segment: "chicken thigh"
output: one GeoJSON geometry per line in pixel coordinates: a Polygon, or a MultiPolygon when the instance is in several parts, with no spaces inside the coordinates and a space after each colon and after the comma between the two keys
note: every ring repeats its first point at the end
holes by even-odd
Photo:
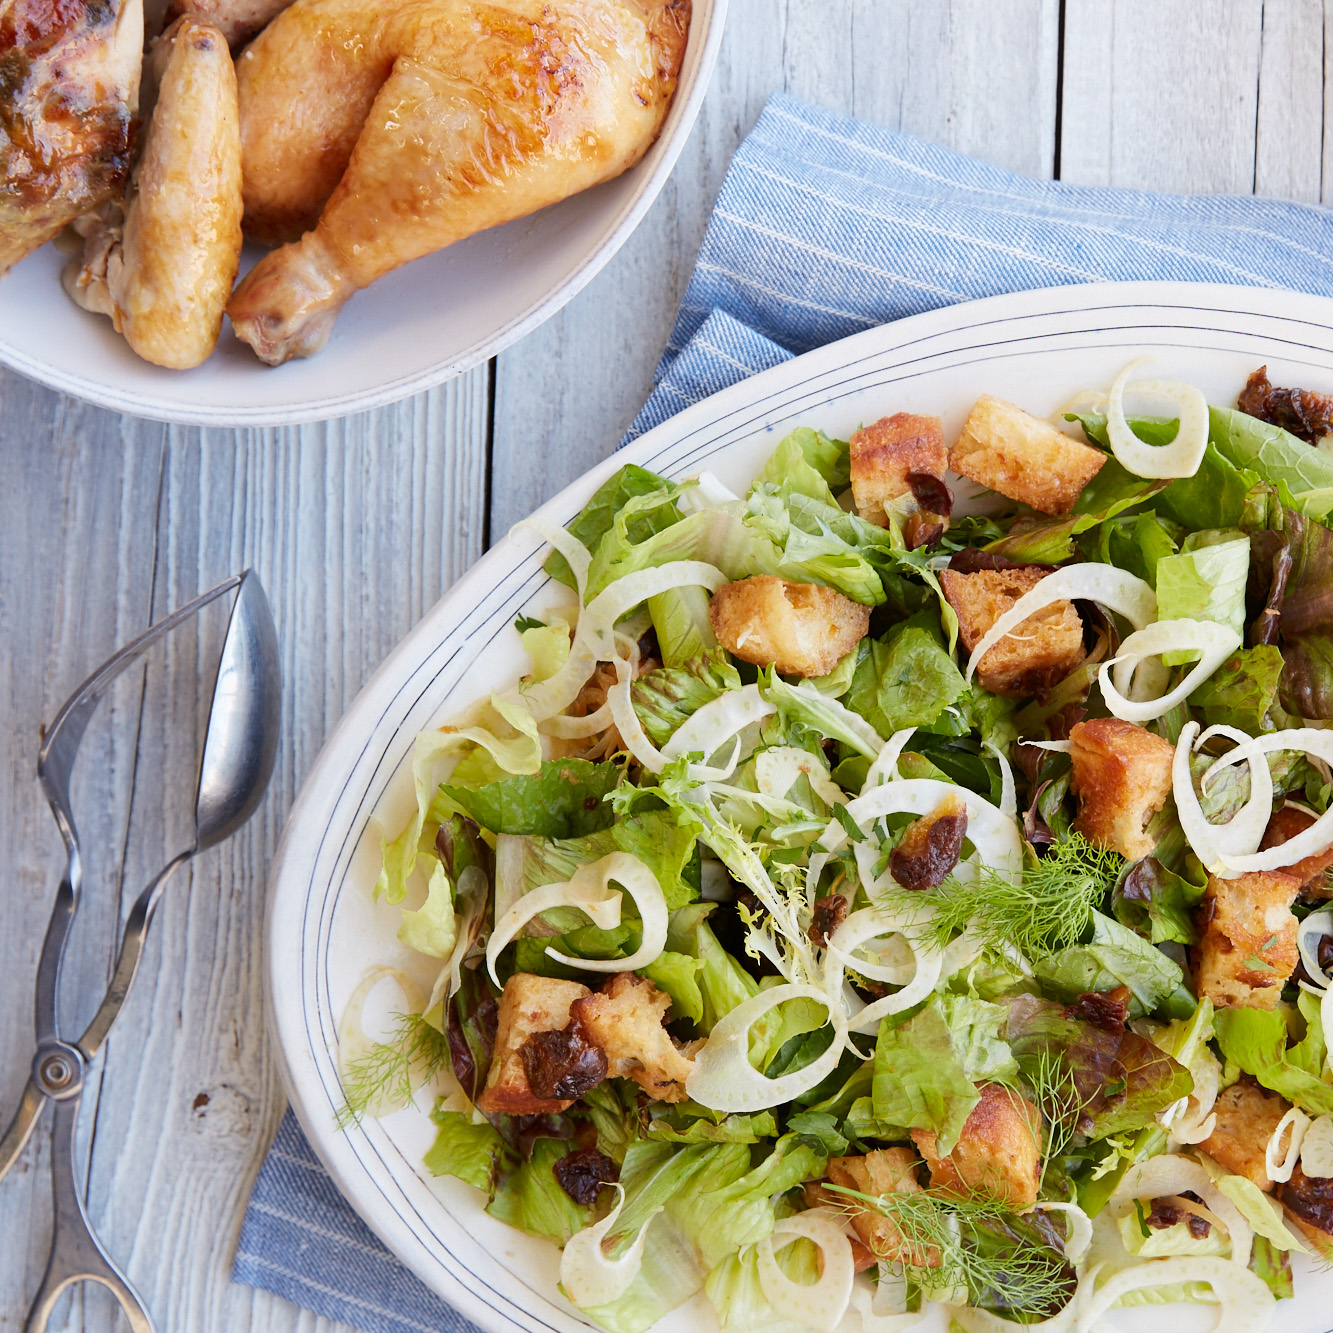
{"type": "Polygon", "coordinates": [[[123,185],[129,172],[132,122],[137,106],[143,39],[142,0],[0,0],[0,274],[58,233],[68,222],[101,204],[123,185]]]}
{"type": "Polygon", "coordinates": [[[238,59],[246,230],[266,242],[300,237],[265,257],[238,287],[227,309],[237,334],[271,365],[315,352],[325,343],[337,312],[352,294],[399,265],[610,179],[636,163],[657,137],[676,83],[690,19],[687,0],[401,0],[295,0],[238,59]]]}
{"type": "Polygon", "coordinates": [[[63,276],[66,290],[84,308],[109,315],[136,353],[152,363],[175,369],[198,366],[214,349],[238,266],[242,242],[240,149],[235,72],[226,40],[219,30],[192,17],[180,18],[154,45],[151,62],[159,83],[157,99],[123,205],[112,201],[74,225],[86,238],[83,259],[71,261],[63,276]]]}

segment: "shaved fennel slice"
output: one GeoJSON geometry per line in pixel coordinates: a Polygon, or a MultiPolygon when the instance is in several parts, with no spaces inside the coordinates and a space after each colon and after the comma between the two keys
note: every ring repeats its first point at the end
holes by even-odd
{"type": "Polygon", "coordinates": [[[617,1259],[610,1258],[601,1247],[618,1218],[625,1203],[625,1189],[617,1182],[612,1185],[620,1193],[617,1202],[605,1218],[576,1232],[565,1245],[560,1259],[560,1284],[571,1302],[579,1308],[595,1308],[612,1303],[626,1292],[640,1272],[649,1224],[662,1208],[657,1208],[642,1225],[629,1249],[617,1259]]]}
{"type": "Polygon", "coordinates": [[[1229,627],[1214,622],[1183,619],[1156,622],[1130,635],[1121,643],[1118,655],[1101,666],[1098,679],[1106,705],[1113,715],[1122,720],[1139,723],[1155,720],[1181,703],[1212,674],[1242,642],[1241,636],[1229,627]],[[1161,697],[1142,700],[1126,697],[1136,670],[1147,660],[1175,650],[1199,652],[1199,660],[1175,688],[1161,697]]]}
{"type": "Polygon", "coordinates": [[[1195,1193],[1226,1227],[1231,1244],[1230,1262],[1242,1268],[1248,1266],[1253,1242],[1253,1229],[1236,1206],[1216,1185],[1204,1167],[1198,1161],[1176,1154],[1163,1154],[1129,1168],[1111,1197],[1110,1204],[1114,1215],[1122,1216],[1130,1211],[1135,1200],[1153,1199],[1190,1192],[1195,1193]]]}
{"type": "MultiPolygon", "coordinates": [[[[1333,806],[1313,823],[1291,839],[1272,848],[1249,855],[1224,855],[1221,859],[1227,869],[1239,873],[1281,869],[1320,852],[1333,843],[1333,806]]],[[[1251,755],[1260,756],[1288,750],[1301,752],[1326,762],[1333,762],[1333,730],[1304,727],[1284,730],[1248,739],[1217,760],[1204,775],[1204,784],[1210,782],[1215,771],[1222,767],[1249,760],[1251,755]]]]}
{"type": "Polygon", "coordinates": [[[1251,853],[1258,847],[1271,815],[1273,790],[1270,770],[1262,755],[1255,754],[1249,763],[1251,792],[1244,806],[1225,824],[1213,824],[1207,820],[1194,787],[1189,762],[1190,754],[1210,735],[1221,731],[1241,744],[1250,739],[1242,732],[1229,728],[1212,728],[1196,741],[1199,731],[1198,723],[1189,722],[1183,728],[1176,747],[1172,769],[1173,791],[1182,830],[1191,848],[1210,873],[1225,874],[1224,857],[1251,853]]]}
{"type": "Polygon", "coordinates": [[[756,1249],[760,1287],[772,1307],[819,1333],[833,1333],[845,1314],[851,1298],[855,1274],[851,1246],[841,1227],[820,1210],[811,1210],[778,1220],[774,1225],[771,1235],[757,1242],[756,1249]],[[821,1252],[820,1276],[814,1284],[797,1283],[783,1273],[776,1260],[776,1251],[799,1239],[811,1240],[821,1252]]]}
{"type": "Polygon", "coordinates": [[[1131,386],[1127,384],[1129,374],[1147,361],[1140,359],[1127,364],[1117,377],[1107,395],[1106,409],[1108,441],[1117,460],[1126,470],[1146,479],[1167,479],[1195,476],[1206,452],[1209,430],[1209,408],[1203,393],[1194,386],[1183,382],[1157,379],[1138,381],[1131,386]],[[1171,444],[1159,446],[1148,445],[1135,435],[1125,418],[1123,396],[1127,386],[1139,392],[1169,399],[1178,409],[1178,430],[1171,444]]]}
{"type": "Polygon", "coordinates": [[[901,985],[901,973],[896,965],[884,966],[855,956],[853,951],[873,939],[894,935],[900,937],[911,951],[915,962],[914,974],[899,991],[875,1001],[851,1014],[848,1020],[849,1030],[861,1033],[874,1033],[883,1018],[906,1009],[928,997],[939,981],[942,972],[943,954],[914,942],[911,932],[920,920],[886,913],[873,907],[858,910],[848,917],[829,940],[824,960],[824,981],[827,994],[834,995],[843,992],[844,969],[848,968],[871,979],[901,985]]]}
{"type": "MultiPolygon", "coordinates": [[[[620,884],[634,902],[640,914],[642,931],[640,947],[627,958],[598,960],[570,957],[548,947],[545,953],[555,960],[586,971],[603,972],[622,972],[644,967],[655,961],[665,948],[668,926],[668,912],[664,894],[654,873],[638,858],[626,852],[615,852],[577,870],[567,887],[576,893],[591,896],[606,892],[610,881],[620,884]]],[[[570,905],[581,906],[575,899],[570,905]]]]}
{"type": "Polygon", "coordinates": [[[899,780],[897,765],[902,753],[917,728],[912,727],[896,731],[883,746],[867,771],[860,793],[862,796],[887,781],[899,780]]]}
{"type": "Polygon", "coordinates": [[[999,810],[1002,815],[1012,819],[1017,817],[1016,786],[1012,769],[1007,758],[1001,750],[989,740],[983,743],[983,749],[988,749],[996,758],[1000,767],[1002,784],[999,810]]]}
{"type": "MultiPolygon", "coordinates": [[[[967,840],[971,842],[982,864],[1012,876],[1020,876],[1022,868],[1022,844],[1016,821],[1003,815],[995,806],[966,788],[936,779],[898,779],[852,799],[845,808],[855,824],[864,830],[880,817],[894,813],[928,814],[946,799],[955,798],[963,801],[968,817],[967,840]]],[[[835,819],[825,828],[816,845],[835,853],[847,844],[848,836],[843,824],[835,819]]]]}
{"type": "Polygon", "coordinates": [[[661,754],[664,761],[669,762],[691,753],[700,753],[705,761],[746,727],[776,713],[776,707],[761,697],[758,686],[751,684],[737,690],[728,690],[700,708],[679,727],[662,748],[661,754]]]}
{"type": "Polygon", "coordinates": [[[903,1333],[919,1324],[927,1317],[928,1305],[923,1300],[921,1309],[910,1313],[904,1309],[894,1311],[878,1310],[875,1305],[881,1300],[882,1293],[890,1286],[888,1278],[882,1277],[873,1288],[868,1282],[854,1281],[849,1307],[861,1319],[861,1333],[903,1333]]]}
{"type": "Polygon", "coordinates": [[[705,469],[698,474],[693,485],[684,487],[677,499],[677,504],[683,513],[688,514],[725,504],[738,502],[741,498],[736,495],[710,470],[705,469]]]}
{"type": "Polygon", "coordinates": [[[1301,1166],[1305,1175],[1314,1178],[1327,1178],[1333,1176],[1333,1116],[1323,1115],[1313,1121],[1306,1130],[1301,1147],[1301,1166]]]}
{"type": "Polygon", "coordinates": [[[1058,569],[1043,578],[992,625],[970,655],[965,673],[966,680],[970,683],[978,663],[992,647],[1029,617],[1054,602],[1071,599],[1095,601],[1127,619],[1139,631],[1157,618],[1157,601],[1153,589],[1143,580],[1115,566],[1086,562],[1058,569]]]}
{"type": "Polygon", "coordinates": [[[1278,1123],[1265,1146],[1265,1171],[1269,1178],[1276,1183],[1286,1183],[1290,1178],[1301,1155],[1304,1137],[1312,1122],[1300,1107],[1291,1106],[1278,1123]],[[1284,1137],[1288,1137],[1287,1146],[1284,1153],[1282,1145],[1284,1137]]]}
{"type": "Polygon", "coordinates": [[[1108,1327],[1100,1321],[1103,1315],[1129,1292],[1154,1287],[1172,1287],[1192,1282],[1207,1282],[1220,1303],[1221,1315],[1212,1333],[1267,1333],[1276,1300],[1262,1279],[1234,1261],[1210,1256],[1187,1256],[1172,1258],[1151,1259],[1116,1272],[1099,1287],[1089,1292],[1081,1303],[1078,1322],[1079,1329],[1093,1331],[1108,1327]]]}
{"type": "Polygon", "coordinates": [[[599,661],[614,661],[618,655],[614,624],[650,597],[679,587],[702,586],[711,593],[728,580],[714,565],[698,561],[675,561],[665,565],[631,573],[615,581],[582,608],[568,658],[558,671],[544,681],[530,684],[522,689],[521,699],[538,722],[545,721],[573,703],[599,661]]]}
{"type": "Polygon", "coordinates": [[[631,689],[634,670],[630,663],[617,656],[615,660],[616,683],[607,690],[607,706],[625,749],[641,766],[651,772],[660,772],[666,762],[662,754],[648,737],[633,707],[631,689]]]}
{"type": "Polygon", "coordinates": [[[1306,917],[1298,926],[1297,937],[1298,949],[1304,969],[1319,992],[1326,992],[1333,984],[1333,979],[1328,976],[1318,958],[1318,942],[1322,937],[1333,934],[1333,909],[1325,908],[1306,917]]]}
{"type": "MultiPolygon", "coordinates": [[[[421,1013],[426,998],[416,982],[402,970],[388,965],[377,965],[367,971],[349,999],[338,1028],[338,1064],[340,1081],[346,1086],[349,1072],[357,1063],[370,1055],[377,1043],[365,1033],[362,1023],[363,1009],[372,991],[382,982],[392,980],[402,993],[405,1013],[421,1013]]],[[[364,1114],[377,1118],[403,1106],[393,1087],[386,1087],[364,1109],[364,1114]]],[[[414,1092],[420,1084],[420,1077],[412,1080],[414,1092]]]]}
{"type": "Polygon", "coordinates": [[[685,1084],[690,1098],[709,1109],[727,1112],[758,1111],[780,1105],[814,1087],[835,1068],[846,1042],[846,1021],[839,1004],[819,988],[797,984],[784,984],[761,991],[726,1014],[714,1028],[695,1058],[694,1067],[685,1084]],[[779,1004],[801,998],[814,1000],[827,1008],[834,1035],[829,1047],[806,1067],[771,1080],[749,1063],[749,1032],[754,1023],[779,1004]]]}
{"type": "Polygon", "coordinates": [[[555,549],[567,562],[574,576],[580,604],[583,602],[592,555],[588,548],[564,527],[538,515],[534,515],[515,524],[509,531],[508,540],[515,545],[519,544],[518,535],[525,530],[529,530],[555,549]]]}
{"type": "Polygon", "coordinates": [[[829,807],[845,803],[849,798],[831,777],[821,758],[809,751],[792,746],[775,746],[760,751],[754,762],[756,781],[761,795],[784,798],[802,774],[806,777],[813,792],[829,807]]]}
{"type": "Polygon", "coordinates": [[[597,711],[582,717],[572,717],[561,714],[546,718],[539,725],[540,732],[558,739],[586,739],[599,734],[607,729],[613,723],[612,712],[609,704],[604,704],[597,711]]]}

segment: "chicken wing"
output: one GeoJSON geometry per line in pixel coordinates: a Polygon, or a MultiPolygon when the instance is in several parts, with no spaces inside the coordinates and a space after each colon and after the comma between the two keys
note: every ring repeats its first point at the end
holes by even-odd
{"type": "Polygon", "coordinates": [[[325,343],[337,312],[354,292],[408,261],[612,178],[638,161],[659,133],[676,81],[689,24],[689,0],[408,0],[387,7],[369,0],[297,0],[246,50],[238,61],[246,230],[269,241],[307,234],[264,257],[237,289],[227,310],[237,334],[271,365],[313,353],[325,343]]]}
{"type": "Polygon", "coordinates": [[[0,274],[58,233],[70,221],[96,207],[122,187],[129,172],[132,122],[137,106],[143,39],[142,0],[0,0],[0,274]]]}
{"type": "Polygon", "coordinates": [[[84,257],[69,264],[63,276],[67,292],[83,307],[107,315],[139,355],[158,365],[179,369],[198,365],[211,353],[220,331],[224,308],[237,272],[242,241],[240,144],[235,73],[226,40],[216,28],[189,17],[178,20],[155,44],[152,61],[160,71],[159,95],[123,207],[113,203],[77,225],[85,236],[84,257]]]}

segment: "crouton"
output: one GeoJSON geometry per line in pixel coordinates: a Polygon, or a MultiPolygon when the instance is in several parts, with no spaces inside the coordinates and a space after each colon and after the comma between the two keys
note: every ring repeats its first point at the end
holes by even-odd
{"type": "MultiPolygon", "coordinates": [[[[835,1157],[828,1160],[827,1173],[831,1184],[876,1197],[896,1193],[924,1193],[915,1173],[917,1158],[906,1146],[872,1150],[862,1156],[835,1157]]],[[[884,1213],[838,1191],[824,1191],[825,1197],[836,1206],[848,1212],[851,1224],[862,1244],[878,1259],[889,1261],[906,1260],[916,1267],[939,1267],[940,1253],[933,1247],[913,1249],[905,1244],[900,1230],[891,1218],[884,1213]]]]}
{"type": "Polygon", "coordinates": [[[952,792],[932,811],[910,824],[890,856],[889,869],[894,880],[904,888],[916,891],[938,887],[959,862],[968,825],[965,802],[952,792]]]}
{"type": "Polygon", "coordinates": [[[679,1102],[687,1099],[685,1083],[694,1062],[679,1050],[662,1023],[671,1003],[670,996],[656,987],[653,982],[630,971],[615,974],[598,993],[587,993],[571,1005],[571,1017],[579,1019],[594,1041],[606,1051],[609,1075],[633,1079],[654,1101],[679,1102]]]}
{"type": "Polygon", "coordinates": [[[890,510],[905,519],[905,534],[909,548],[939,540],[947,528],[953,498],[943,480],[949,463],[939,418],[900,413],[875,422],[854,432],[850,441],[850,468],[852,492],[858,516],[878,526],[888,527],[890,510]]]}
{"type": "Polygon", "coordinates": [[[933,1131],[913,1130],[910,1135],[929,1167],[931,1188],[960,1193],[976,1191],[988,1194],[1019,1212],[1036,1203],[1041,1171],[1041,1114],[1022,1094],[998,1084],[989,1083],[980,1085],[981,1098],[968,1117],[956,1145],[946,1157],[937,1156],[937,1136],[933,1131]]]}
{"type": "Polygon", "coordinates": [[[1298,1163],[1287,1182],[1278,1184],[1274,1192],[1286,1211],[1288,1218],[1311,1243],[1320,1258],[1327,1260],[1333,1258],[1333,1177],[1308,1177],[1298,1163]]]}
{"type": "Polygon", "coordinates": [[[1282,1117],[1290,1107],[1290,1103],[1277,1094],[1261,1087],[1248,1078],[1221,1091],[1213,1108],[1216,1119],[1214,1131],[1200,1146],[1203,1152],[1220,1164],[1228,1173],[1246,1177],[1262,1190],[1270,1191],[1274,1185],[1267,1173],[1265,1157],[1266,1146],[1282,1117]]]}
{"type": "Polygon", "coordinates": [[[558,1112],[568,1109],[576,1097],[539,1097],[531,1089],[521,1050],[534,1034],[558,1033],[569,1027],[571,1005],[590,991],[579,983],[517,972],[507,981],[499,1002],[496,1037],[486,1085],[477,1099],[478,1108],[489,1114],[502,1113],[520,1115],[558,1112]]]}
{"type": "Polygon", "coordinates": [[[1301,884],[1295,876],[1275,871],[1246,873],[1229,880],[1210,875],[1203,899],[1195,913],[1201,941],[1193,953],[1196,992],[1211,999],[1216,1007],[1252,1007],[1273,1010],[1283,985],[1298,963],[1297,920],[1290,910],[1301,884]]]}
{"type": "Polygon", "coordinates": [[[1108,455],[1070,438],[1047,422],[991,395],[983,395],[976,403],[948,457],[951,469],[983,486],[1044,513],[1058,515],[1070,512],[1083,489],[1104,464],[1108,455]]]}
{"type": "MultiPolygon", "coordinates": [[[[984,654],[975,671],[979,683],[990,692],[1010,697],[1026,697],[1048,690],[1081,664],[1085,657],[1082,622],[1071,600],[1056,601],[1028,617],[984,654]]],[[[1046,575],[1046,571],[1031,566],[999,570],[979,570],[969,574],[946,568],[939,575],[946,598],[958,617],[960,634],[965,648],[971,652],[997,620],[1046,575]]]]}
{"type": "Polygon", "coordinates": [[[710,602],[710,622],[720,644],[740,659],[759,665],[772,665],[782,674],[809,677],[825,676],[868,632],[870,609],[831,589],[807,583],[790,582],[771,575],[761,575],[726,584],[715,592],[710,602]]]}
{"type": "MultiPolygon", "coordinates": [[[[1333,865],[1333,843],[1329,846],[1294,863],[1280,868],[1284,873],[1292,875],[1301,882],[1300,896],[1303,900],[1312,901],[1333,897],[1333,881],[1327,873],[1333,865]]],[[[1315,823],[1315,815],[1286,804],[1273,814],[1260,845],[1263,850],[1282,845],[1315,823]]]]}
{"type": "Polygon", "coordinates": [[[1070,729],[1072,770],[1070,787],[1079,797],[1079,813],[1073,827],[1090,841],[1134,861],[1151,854],[1157,841],[1145,831],[1150,818],[1162,808],[1172,791],[1173,747],[1169,742],[1142,727],[1114,718],[1102,718],[1078,723],[1070,729]]]}

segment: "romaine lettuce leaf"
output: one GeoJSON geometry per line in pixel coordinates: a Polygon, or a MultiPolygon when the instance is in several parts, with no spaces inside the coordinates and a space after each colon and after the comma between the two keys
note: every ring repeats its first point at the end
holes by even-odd
{"type": "Polygon", "coordinates": [[[736,1143],[758,1143],[777,1136],[779,1132],[777,1120],[771,1110],[750,1114],[720,1114],[689,1101],[672,1105],[658,1103],[653,1109],[655,1113],[645,1131],[647,1138],[657,1141],[682,1144],[736,1143]]]}
{"type": "Polygon", "coordinates": [[[713,903],[697,903],[672,912],[669,919],[667,945],[669,949],[697,959],[702,965],[696,977],[702,1003],[702,1015],[696,1024],[704,1034],[709,1033],[718,1021],[738,1005],[758,993],[759,985],[719,942],[708,921],[715,909],[713,903]]]}
{"type": "Polygon", "coordinates": [[[864,638],[858,646],[855,671],[842,703],[866,719],[875,730],[886,737],[905,727],[929,727],[936,723],[943,711],[970,691],[951,655],[946,652],[934,634],[919,624],[910,624],[881,639],[864,638]]]}
{"type": "MultiPolygon", "coordinates": [[[[1245,632],[1245,594],[1250,562],[1250,544],[1247,537],[1236,531],[1233,537],[1223,535],[1223,533],[1191,533],[1180,553],[1161,558],[1156,565],[1156,586],[1159,618],[1163,620],[1188,619],[1218,623],[1232,629],[1240,642],[1245,632]]],[[[1189,652],[1162,653],[1162,660],[1168,665],[1179,665],[1194,659],[1189,652]]]]}
{"type": "Polygon", "coordinates": [[[1310,518],[1325,519],[1333,512],[1333,458],[1278,427],[1234,409],[1210,407],[1210,438],[1225,457],[1239,468],[1251,469],[1271,485],[1285,483],[1292,493],[1296,509],[1310,518]]]}
{"type": "Polygon", "coordinates": [[[668,668],[681,667],[708,651],[718,647],[709,616],[709,595],[701,586],[687,586],[668,590],[648,599],[647,604],[659,647],[662,662],[668,668]]]}
{"type": "MultiPolygon", "coordinates": [[[[806,462],[817,471],[830,490],[835,495],[845,490],[850,484],[850,447],[848,441],[831,439],[819,431],[806,427],[798,427],[787,436],[783,442],[792,441],[799,446],[806,462]]],[[[766,475],[762,480],[775,480],[766,475]]]]}
{"type": "Polygon", "coordinates": [[[1177,479],[1156,497],[1154,507],[1158,513],[1192,530],[1229,528],[1242,525],[1256,494],[1263,491],[1264,483],[1256,472],[1234,465],[1210,443],[1198,470],[1193,477],[1177,479]]]}
{"type": "MultiPolygon", "coordinates": [[[[707,1275],[704,1289],[715,1310],[721,1333],[810,1333],[805,1324],[787,1318],[769,1302],[760,1283],[757,1252],[751,1249],[731,1254],[707,1275]]],[[[819,1275],[817,1248],[807,1241],[796,1241],[777,1252],[776,1260],[785,1275],[795,1282],[814,1283],[819,1275]]]]}
{"type": "Polygon", "coordinates": [[[452,1175],[488,1194],[492,1192],[497,1174],[503,1168],[511,1168],[514,1164],[514,1154],[494,1127],[486,1120],[475,1124],[470,1117],[459,1112],[445,1111],[438,1105],[432,1112],[432,1119],[437,1127],[436,1141],[423,1157],[423,1165],[434,1175],[452,1175]]]}
{"type": "Polygon", "coordinates": [[[640,676],[631,683],[631,701],[639,720],[650,740],[658,747],[663,746],[680,726],[700,708],[718,697],[726,690],[741,688],[741,678],[721,648],[707,652],[680,667],[657,668],[640,676]]]}
{"type": "Polygon", "coordinates": [[[803,494],[809,498],[830,506],[837,505],[826,479],[807,452],[806,444],[810,444],[817,458],[823,451],[811,431],[796,431],[782,439],[752,484],[751,493],[765,486],[776,487],[776,493],[785,499],[794,494],[803,494]]]}
{"type": "Polygon", "coordinates": [[[487,1209],[490,1215],[507,1224],[534,1235],[550,1239],[563,1246],[574,1233],[584,1228],[592,1219],[592,1210],[576,1203],[559,1184],[554,1174],[554,1163],[575,1149],[568,1140],[540,1138],[533,1143],[531,1158],[502,1173],[487,1209]]]}
{"type": "Polygon", "coordinates": [[[429,956],[444,959],[452,952],[457,936],[452,888],[442,863],[437,860],[433,864],[429,877],[426,898],[421,907],[415,910],[403,909],[397,934],[400,941],[408,947],[429,956]]]}
{"type": "Polygon", "coordinates": [[[1193,909],[1201,901],[1204,889],[1169,870],[1154,858],[1147,858],[1134,865],[1116,887],[1112,909],[1117,921],[1149,939],[1153,945],[1170,941],[1191,946],[1198,941],[1192,915],[1193,909]]]}
{"type": "Polygon", "coordinates": [[[697,974],[704,968],[702,961],[686,954],[665,950],[654,961],[642,969],[643,974],[672,998],[671,1019],[687,1018],[697,1024],[703,1017],[703,1001],[697,974]]]}
{"type": "Polygon", "coordinates": [[[1252,647],[1239,649],[1218,668],[1189,698],[1189,705],[1201,713],[1205,726],[1228,725],[1254,735],[1274,727],[1269,714],[1277,700],[1284,664],[1283,652],[1274,645],[1262,644],[1252,647]]]}
{"type": "Polygon", "coordinates": [[[1081,994],[1096,991],[1109,991],[1120,985],[1128,987],[1133,997],[1129,1012],[1137,1016],[1157,1010],[1183,983],[1183,971],[1174,961],[1116,920],[1093,911],[1093,937],[1089,943],[1070,946],[1033,961],[1033,970],[1044,991],[1070,1004],[1081,994]]]}
{"type": "Polygon", "coordinates": [[[576,837],[612,827],[613,809],[603,798],[619,783],[623,770],[614,763],[599,763],[573,758],[544,761],[537,773],[511,777],[473,789],[446,783],[441,789],[444,795],[483,827],[497,834],[535,835],[554,839],[576,837]]]}
{"type": "MultiPolygon", "coordinates": [[[[619,470],[604,482],[578,516],[568,525],[570,533],[586,546],[590,552],[595,553],[603,538],[612,527],[616,514],[633,499],[658,492],[666,492],[671,499],[678,490],[667,479],[640,467],[630,464],[619,470]]],[[[545,572],[571,588],[576,585],[567,561],[557,552],[552,552],[544,566],[545,572]]],[[[677,509],[675,518],[681,517],[677,509]]]]}
{"type": "MultiPolygon", "coordinates": [[[[1216,1038],[1224,1060],[1256,1078],[1259,1083],[1285,1097],[1313,1116],[1333,1114],[1333,1087],[1314,1073],[1292,1060],[1287,1049],[1287,1024],[1281,1012],[1247,1008],[1220,1010],[1215,1019],[1216,1038]]],[[[1299,1052],[1298,1061],[1307,1052],[1299,1052]]]]}
{"type": "Polygon", "coordinates": [[[1290,1298],[1295,1295],[1289,1255],[1262,1235],[1256,1235],[1253,1242],[1250,1265],[1251,1270],[1264,1281],[1276,1299],[1290,1298]]]}

